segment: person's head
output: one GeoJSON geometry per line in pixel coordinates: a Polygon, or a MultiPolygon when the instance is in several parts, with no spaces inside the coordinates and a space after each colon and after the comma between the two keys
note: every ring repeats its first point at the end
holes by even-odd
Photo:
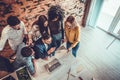
{"type": "Polygon", "coordinates": [[[11,25],[9,26],[15,29],[18,30],[20,29],[20,20],[15,16],[10,16],[7,18],[7,21],[8,25],[11,25]]]}
{"type": "Polygon", "coordinates": [[[52,40],[52,39],[50,35],[46,33],[45,33],[42,35],[42,39],[45,44],[51,44],[52,40]]]}
{"type": "Polygon", "coordinates": [[[76,25],[75,21],[75,17],[73,16],[68,16],[66,20],[66,24],[71,27],[76,25]]]}
{"type": "Polygon", "coordinates": [[[33,48],[32,50],[30,47],[23,47],[21,50],[21,55],[24,57],[28,57],[34,54],[33,48]]]}
{"type": "Polygon", "coordinates": [[[46,16],[44,15],[40,15],[38,19],[38,25],[41,27],[47,27],[48,24],[48,20],[46,16]]]}
{"type": "Polygon", "coordinates": [[[61,20],[59,21],[63,20],[64,16],[65,18],[64,13],[65,15],[64,9],[61,8],[61,6],[57,5],[53,6],[52,5],[48,11],[48,17],[49,21],[54,21],[61,20]]]}
{"type": "Polygon", "coordinates": [[[55,18],[52,19],[52,21],[57,21],[59,18],[59,16],[57,15],[53,17],[55,18]]]}

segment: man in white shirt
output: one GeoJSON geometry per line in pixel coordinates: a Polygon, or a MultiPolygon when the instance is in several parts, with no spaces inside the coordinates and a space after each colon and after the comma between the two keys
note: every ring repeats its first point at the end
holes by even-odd
{"type": "Polygon", "coordinates": [[[27,33],[24,23],[21,21],[15,16],[9,16],[7,20],[8,25],[2,30],[2,32],[0,40],[0,51],[2,51],[5,45],[7,40],[8,40],[8,42],[12,50],[16,51],[16,50],[18,46],[18,45],[22,43],[25,36],[26,34],[27,36],[27,33]]]}

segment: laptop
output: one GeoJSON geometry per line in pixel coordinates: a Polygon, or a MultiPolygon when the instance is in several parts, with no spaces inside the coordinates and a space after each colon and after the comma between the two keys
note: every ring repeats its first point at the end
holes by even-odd
{"type": "Polygon", "coordinates": [[[56,59],[54,59],[50,62],[46,64],[45,64],[44,68],[45,67],[48,72],[52,72],[57,69],[57,68],[61,66],[61,64],[58,59],[54,58],[56,59]]]}

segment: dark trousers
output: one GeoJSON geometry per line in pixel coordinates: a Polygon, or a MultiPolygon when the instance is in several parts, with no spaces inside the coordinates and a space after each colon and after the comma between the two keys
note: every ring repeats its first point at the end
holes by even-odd
{"type": "Polygon", "coordinates": [[[62,42],[62,39],[58,40],[56,40],[57,46],[57,48],[59,48],[62,42]]]}
{"type": "MultiPolygon", "coordinates": [[[[80,45],[80,42],[78,43],[77,44],[73,49],[72,47],[72,53],[75,58],[80,45]]],[[[67,49],[73,44],[69,42],[67,42],[66,47],[67,45],[67,49]]]]}
{"type": "Polygon", "coordinates": [[[0,56],[0,71],[13,72],[14,70],[13,71],[13,66],[7,58],[0,56]]]}

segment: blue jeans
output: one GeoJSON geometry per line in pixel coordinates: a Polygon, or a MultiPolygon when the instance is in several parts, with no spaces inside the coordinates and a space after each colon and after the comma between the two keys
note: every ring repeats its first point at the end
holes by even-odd
{"type": "Polygon", "coordinates": [[[35,72],[35,69],[33,65],[34,64],[27,66],[28,70],[32,76],[35,72]]]}
{"type": "MultiPolygon", "coordinates": [[[[14,70],[20,69],[18,68],[25,66],[26,66],[27,69],[28,67],[28,70],[32,76],[35,72],[35,69],[33,64],[32,61],[31,57],[29,57],[29,58],[24,60],[24,62],[17,61],[16,58],[14,62],[13,61],[14,70]]],[[[21,59],[21,61],[22,61],[22,60],[21,59]]]]}
{"type": "Polygon", "coordinates": [[[21,67],[25,66],[29,69],[28,70],[32,76],[35,72],[35,70],[33,64],[29,63],[31,64],[29,66],[24,64],[25,63],[21,64],[17,63],[18,62],[13,62],[14,70],[16,70],[20,68],[21,67]]]}
{"type": "MultiPolygon", "coordinates": [[[[75,58],[80,45],[80,41],[73,49],[72,47],[72,53],[75,58]]],[[[67,49],[73,44],[69,42],[68,41],[66,47],[67,45],[67,49]]]]}
{"type": "Polygon", "coordinates": [[[60,31],[60,33],[52,35],[53,37],[56,41],[57,47],[55,48],[59,48],[62,42],[62,33],[60,31]]]}

